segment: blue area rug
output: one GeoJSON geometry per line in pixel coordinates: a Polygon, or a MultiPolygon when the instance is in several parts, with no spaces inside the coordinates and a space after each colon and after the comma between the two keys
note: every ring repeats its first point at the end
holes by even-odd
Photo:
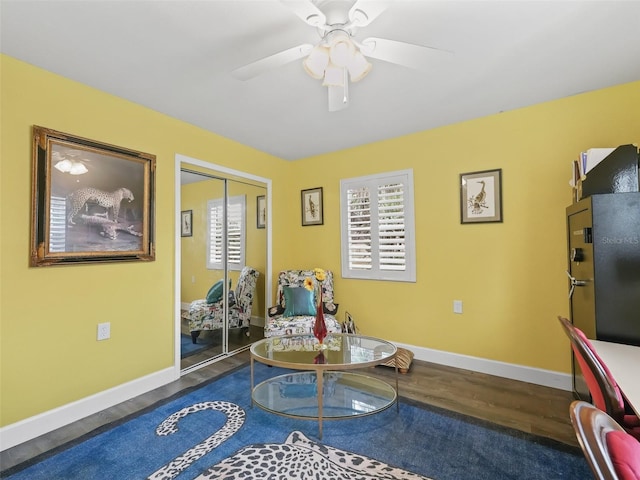
{"type": "MultiPolygon", "coordinates": [[[[2,473],[1,477],[13,480],[90,479],[144,479],[165,467],[166,478],[194,479],[216,464],[221,464],[235,474],[220,476],[214,472],[201,478],[280,478],[276,474],[257,476],[240,476],[240,471],[230,466],[229,457],[233,466],[240,458],[254,458],[245,465],[259,466],[266,463],[261,457],[267,450],[260,444],[274,444],[284,452],[292,453],[290,441],[297,442],[304,451],[324,455],[323,462],[314,461],[313,465],[325,465],[318,478],[327,478],[330,468],[347,468],[349,474],[338,478],[431,478],[437,480],[492,479],[591,479],[590,470],[579,449],[559,443],[432,407],[401,401],[399,413],[394,407],[372,416],[340,421],[325,421],[322,442],[317,437],[317,422],[292,419],[272,414],[250,404],[250,368],[246,366],[206,385],[194,388],[130,418],[102,428],[78,441],[2,473]],[[345,455],[343,450],[378,461],[366,474],[359,474],[355,464],[344,467],[345,455]],[[185,466],[174,469],[204,443],[210,443],[210,452],[185,466]],[[230,438],[218,437],[220,428],[229,429],[230,438]],[[400,469],[417,474],[393,474],[400,469]],[[166,436],[156,434],[158,425],[166,436]],[[227,415],[233,418],[234,422],[227,422],[227,415]],[[258,448],[244,448],[257,444],[258,448]]],[[[285,371],[256,364],[255,383],[285,371]]],[[[288,466],[297,465],[300,457],[297,453],[291,462],[282,462],[288,466]]],[[[281,478],[291,478],[294,474],[290,472],[281,478]]]]}
{"type": "Polygon", "coordinates": [[[198,343],[195,344],[193,343],[190,335],[181,334],[181,358],[185,358],[196,354],[211,347],[211,343],[204,343],[202,339],[198,338],[198,343]]]}

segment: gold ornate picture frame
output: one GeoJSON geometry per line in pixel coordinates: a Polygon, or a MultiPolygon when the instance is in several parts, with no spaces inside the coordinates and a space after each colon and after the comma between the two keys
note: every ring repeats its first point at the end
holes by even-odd
{"type": "Polygon", "coordinates": [[[33,126],[32,189],[30,266],[42,266],[98,262],[155,261],[154,236],[155,155],[149,154],[80,137],[38,126],[33,126]]]}

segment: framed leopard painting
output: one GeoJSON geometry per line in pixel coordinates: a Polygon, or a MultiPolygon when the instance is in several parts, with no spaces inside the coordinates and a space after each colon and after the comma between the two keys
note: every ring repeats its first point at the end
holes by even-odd
{"type": "Polygon", "coordinates": [[[155,155],[103,143],[34,125],[33,134],[32,206],[31,211],[32,227],[30,257],[30,266],[42,266],[93,262],[148,261],[155,259],[154,234],[155,155]]]}

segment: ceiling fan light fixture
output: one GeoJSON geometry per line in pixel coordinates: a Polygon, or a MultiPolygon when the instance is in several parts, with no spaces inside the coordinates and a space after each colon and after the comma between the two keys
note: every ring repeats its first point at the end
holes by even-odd
{"type": "Polygon", "coordinates": [[[356,47],[351,39],[349,32],[339,28],[335,28],[325,35],[324,40],[329,48],[329,56],[332,63],[339,67],[346,67],[356,51],[356,47]]]}
{"type": "Polygon", "coordinates": [[[351,82],[357,82],[364,78],[372,69],[372,65],[364,56],[360,51],[356,51],[348,66],[348,70],[350,75],[351,82]]]}
{"type": "Polygon", "coordinates": [[[306,72],[314,79],[322,79],[329,62],[329,52],[327,48],[319,45],[314,47],[310,54],[303,62],[303,66],[306,72]]]}
{"type": "Polygon", "coordinates": [[[339,67],[347,67],[355,52],[355,47],[348,37],[344,38],[339,38],[331,44],[329,51],[330,60],[335,65],[339,67]]]}
{"type": "Polygon", "coordinates": [[[57,162],[53,167],[63,173],[68,173],[72,175],[79,175],[87,173],[89,171],[86,167],[82,162],[72,161],[68,159],[64,159],[57,162]]]}
{"type": "Polygon", "coordinates": [[[344,69],[336,66],[330,63],[325,72],[323,86],[337,86],[341,87],[344,86],[344,69]]]}
{"type": "Polygon", "coordinates": [[[84,174],[88,172],[88,170],[84,164],[79,162],[73,162],[73,164],[68,172],[72,175],[79,175],[84,174]]]}
{"type": "Polygon", "coordinates": [[[68,173],[72,170],[73,165],[71,161],[67,159],[65,159],[57,162],[54,166],[56,169],[63,173],[68,173]]]}

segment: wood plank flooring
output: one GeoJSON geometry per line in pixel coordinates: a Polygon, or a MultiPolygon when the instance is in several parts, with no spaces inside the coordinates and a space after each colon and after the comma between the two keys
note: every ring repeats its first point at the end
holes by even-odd
{"type": "MultiPolygon", "coordinates": [[[[184,370],[194,366],[222,354],[223,350],[222,345],[222,330],[215,330],[213,331],[202,331],[198,339],[198,343],[207,343],[207,338],[210,338],[211,348],[205,349],[196,354],[185,357],[181,361],[181,369],[184,370]]],[[[250,328],[250,334],[248,337],[243,329],[230,329],[228,337],[228,350],[231,352],[248,347],[251,343],[264,338],[264,327],[251,325],[250,328]]],[[[185,321],[183,322],[182,329],[182,334],[191,336],[185,321]]]]}
{"type": "MultiPolygon", "coordinates": [[[[569,419],[569,405],[573,399],[572,394],[565,391],[415,360],[409,372],[399,376],[399,392],[402,397],[425,403],[559,441],[577,447],[577,441],[569,419]]],[[[0,453],[0,470],[5,470],[112,422],[128,416],[184,389],[198,384],[249,362],[249,351],[244,351],[183,376],[178,380],[162,387],[0,453]]],[[[381,366],[365,370],[367,374],[382,378],[394,383],[395,370],[391,368],[381,366]]]]}

